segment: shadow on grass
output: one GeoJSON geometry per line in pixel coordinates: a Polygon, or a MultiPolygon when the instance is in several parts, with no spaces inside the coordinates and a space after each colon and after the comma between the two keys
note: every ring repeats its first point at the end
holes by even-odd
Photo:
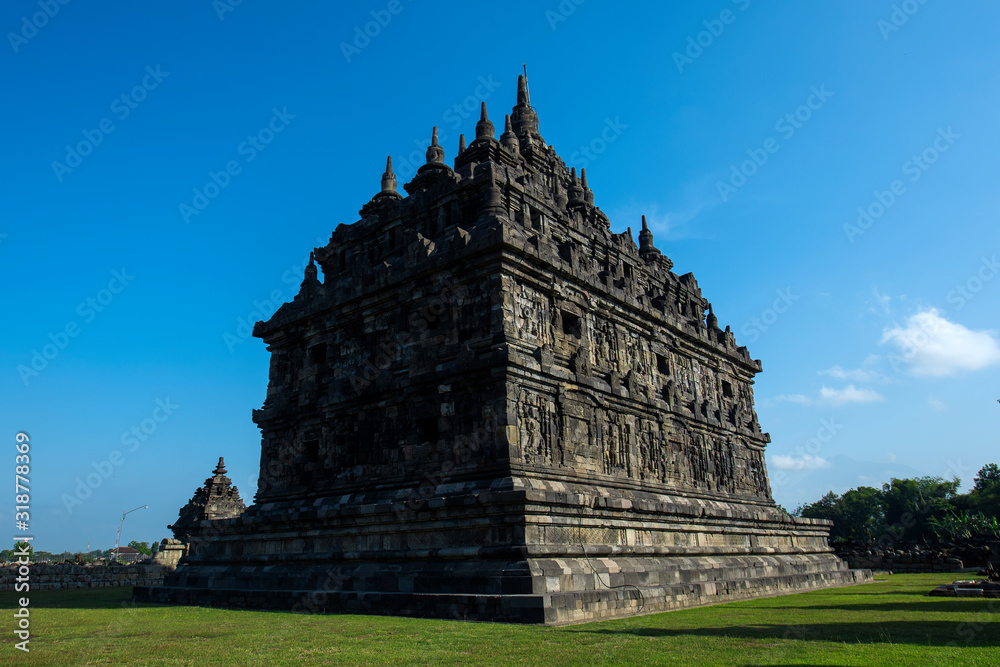
{"type": "Polygon", "coordinates": [[[909,644],[921,646],[993,646],[996,642],[993,632],[981,623],[977,624],[983,631],[975,631],[974,623],[954,621],[891,621],[866,623],[827,623],[804,626],[800,625],[766,624],[705,628],[671,629],[662,628],[600,629],[572,628],[567,631],[610,635],[629,634],[644,637],[705,637],[738,638],[754,640],[796,640],[842,642],[852,644],[909,644]]]}
{"type": "MultiPolygon", "coordinates": [[[[198,605],[180,605],[138,602],[132,602],[133,592],[132,587],[109,587],[104,588],[60,589],[24,593],[0,592],[0,608],[16,608],[20,597],[30,597],[30,609],[116,609],[129,608],[140,609],[194,607],[198,608],[245,613],[276,614],[294,614],[306,616],[311,614],[284,609],[260,609],[237,606],[232,607],[220,606],[202,607],[198,605]]],[[[344,613],[330,615],[350,615],[344,613]]]]}
{"type": "Polygon", "coordinates": [[[124,604],[132,606],[132,586],[122,587],[67,589],[61,589],[21,593],[5,591],[0,593],[0,607],[7,609],[16,607],[20,597],[29,597],[31,609],[43,608],[86,609],[121,609],[124,604]]]}
{"type": "MultiPolygon", "coordinates": [[[[804,611],[825,610],[892,612],[949,613],[980,613],[984,612],[995,614],[1000,612],[1000,599],[941,598],[931,599],[935,601],[917,602],[884,602],[862,603],[839,605],[812,605],[804,607],[788,607],[804,611]]],[[[1000,622],[1000,614],[998,614],[996,622],[1000,622]]]]}
{"type": "Polygon", "coordinates": [[[926,596],[928,593],[934,586],[929,587],[922,587],[916,590],[911,591],[899,590],[872,592],[865,592],[864,595],[881,596],[890,595],[897,596],[926,596]]]}

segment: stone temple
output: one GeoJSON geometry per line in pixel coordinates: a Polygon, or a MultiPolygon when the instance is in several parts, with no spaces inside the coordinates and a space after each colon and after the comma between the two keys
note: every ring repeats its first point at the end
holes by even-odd
{"type": "Polygon", "coordinates": [[[252,506],[244,510],[221,465],[173,526],[189,553],[162,587],[136,588],[136,598],[143,601],[555,624],[597,619],[871,581],[870,571],[850,570],[828,547],[829,522],[790,517],[774,506],[763,455],[770,438],[759,427],[753,404],[752,383],[761,366],[719,321],[691,273],[677,276],[643,220],[637,243],[630,230],[614,234],[583,173],[571,170],[541,136],[524,77],[520,77],[516,102],[498,139],[484,102],[472,142],[462,141],[450,166],[434,131],[424,164],[400,194],[390,159],[377,194],[360,209],[360,221],[337,226],[328,244],[315,250],[297,296],[253,330],[271,353],[268,394],[253,418],[262,431],[259,484],[252,506]],[[229,502],[211,504],[212,494],[229,494],[229,502]]]}

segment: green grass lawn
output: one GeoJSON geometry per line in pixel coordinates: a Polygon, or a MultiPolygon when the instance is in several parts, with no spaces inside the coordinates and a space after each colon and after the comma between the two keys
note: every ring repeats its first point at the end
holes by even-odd
{"type": "MultiPolygon", "coordinates": [[[[67,665],[83,664],[146,665],[294,665],[305,664],[394,665],[840,665],[1000,665],[1000,599],[931,598],[925,595],[933,587],[962,577],[954,574],[886,575],[878,583],[556,628],[350,615],[309,615],[131,604],[131,588],[87,589],[31,593],[31,655],[14,649],[12,613],[4,612],[0,664],[67,665]]],[[[18,594],[0,593],[5,611],[14,608],[18,594]]]]}

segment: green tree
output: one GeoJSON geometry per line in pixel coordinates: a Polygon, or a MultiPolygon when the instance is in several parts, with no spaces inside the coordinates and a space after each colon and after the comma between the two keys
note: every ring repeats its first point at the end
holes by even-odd
{"type": "Polygon", "coordinates": [[[1000,518],[1000,467],[994,463],[989,463],[982,468],[975,479],[974,489],[965,497],[963,509],[980,512],[988,517],[1000,518]]]}
{"type": "Polygon", "coordinates": [[[939,477],[923,477],[912,479],[894,479],[883,485],[882,491],[888,535],[896,540],[905,541],[930,540],[935,537],[929,521],[933,518],[941,520],[954,509],[953,501],[961,481],[956,478],[950,481],[946,481],[939,477]]]}
{"type": "Polygon", "coordinates": [[[23,542],[15,541],[13,548],[8,552],[7,559],[15,561],[20,558],[24,548],[27,547],[27,551],[29,555],[29,560],[34,560],[34,550],[30,543],[26,541],[23,542]]]}
{"type": "Polygon", "coordinates": [[[931,518],[929,522],[930,527],[939,538],[967,540],[973,537],[991,539],[1000,538],[1000,522],[994,517],[987,517],[982,512],[972,513],[968,510],[949,514],[942,519],[931,518]]]}
{"type": "Polygon", "coordinates": [[[988,463],[979,471],[974,481],[974,490],[985,492],[992,491],[1000,488],[1000,467],[995,463],[988,463]]]}
{"type": "Polygon", "coordinates": [[[130,547],[135,549],[141,553],[145,555],[151,555],[152,552],[147,542],[141,542],[134,540],[127,545],[130,547]]]}
{"type": "Polygon", "coordinates": [[[844,525],[842,509],[839,496],[831,490],[820,499],[814,503],[799,506],[793,514],[804,518],[823,519],[834,521],[834,526],[831,530],[831,539],[836,540],[848,539],[846,533],[842,530],[844,525]]]}
{"type": "Polygon", "coordinates": [[[842,524],[841,531],[847,538],[864,543],[872,543],[885,529],[885,511],[883,494],[881,490],[871,487],[860,487],[848,491],[841,497],[839,505],[842,524]]]}

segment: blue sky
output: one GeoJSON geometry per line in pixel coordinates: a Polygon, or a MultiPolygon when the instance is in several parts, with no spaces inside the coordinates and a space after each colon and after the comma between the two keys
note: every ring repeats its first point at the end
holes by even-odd
{"type": "MultiPolygon", "coordinates": [[[[185,1],[160,5],[11,0],[0,11],[7,134],[1,169],[0,271],[7,306],[0,349],[2,423],[13,471],[16,432],[31,434],[31,527],[38,549],[110,548],[123,511],[148,504],[127,518],[123,539],[158,540],[222,455],[246,501],[255,493],[260,438],[249,415],[264,400],[269,354],[245,328],[294,295],[306,257],[378,191],[386,155],[392,154],[400,177],[412,175],[408,154],[427,145],[434,124],[451,161],[461,132],[474,133],[472,110],[484,99],[496,124],[515,102],[516,78],[525,62],[542,134],[571,166],[587,168],[589,184],[616,231],[637,227],[643,213],[678,273],[694,272],[720,320],[764,363],[755,388],[760,425],[773,436],[767,459],[776,501],[787,507],[894,475],[960,476],[966,488],[981,465],[997,460],[1000,274],[1000,192],[995,183],[1000,142],[1000,54],[995,37],[1000,7],[990,2],[666,2],[627,4],[592,1],[475,3],[410,1],[362,3],[185,1]]],[[[0,508],[13,535],[14,499],[0,508]]]]}

